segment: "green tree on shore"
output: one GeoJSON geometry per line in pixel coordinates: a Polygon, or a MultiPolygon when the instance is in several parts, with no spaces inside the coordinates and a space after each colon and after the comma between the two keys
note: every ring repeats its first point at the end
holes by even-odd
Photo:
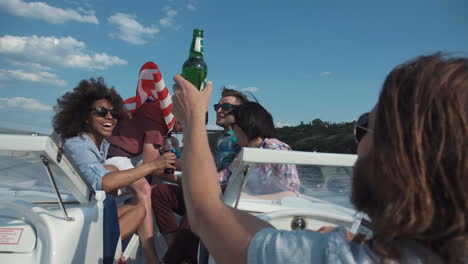
{"type": "MultiPolygon", "coordinates": [[[[357,145],[354,139],[353,131],[354,127],[354,122],[348,122],[334,123],[327,121],[323,121],[320,119],[315,119],[308,123],[301,121],[299,125],[295,126],[288,126],[280,128],[276,128],[276,137],[280,140],[290,145],[293,150],[302,151],[313,151],[331,153],[341,153],[354,154],[356,153],[357,145]]],[[[221,134],[221,132],[217,132],[208,134],[210,145],[213,152],[216,140],[221,134]]]]}

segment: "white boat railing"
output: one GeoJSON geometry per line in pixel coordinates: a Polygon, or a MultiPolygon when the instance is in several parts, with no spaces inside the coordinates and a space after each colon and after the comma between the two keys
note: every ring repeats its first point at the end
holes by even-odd
{"type": "Polygon", "coordinates": [[[285,164],[308,165],[335,166],[353,166],[358,155],[350,154],[320,153],[320,152],[287,151],[255,148],[243,148],[239,156],[239,161],[257,163],[263,162],[266,163],[281,163],[285,164]]]}

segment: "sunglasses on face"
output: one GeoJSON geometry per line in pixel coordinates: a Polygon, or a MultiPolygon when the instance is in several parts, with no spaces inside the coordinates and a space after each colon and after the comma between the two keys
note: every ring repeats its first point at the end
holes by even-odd
{"type": "Polygon", "coordinates": [[[221,104],[214,104],[213,106],[215,111],[218,111],[221,107],[222,111],[228,111],[232,109],[235,105],[233,105],[229,103],[223,103],[221,104]]]}
{"type": "Polygon", "coordinates": [[[364,113],[366,114],[361,115],[356,122],[354,129],[354,134],[356,142],[359,143],[366,134],[367,132],[372,133],[374,132],[372,130],[368,128],[368,125],[369,113],[364,113]]]}
{"type": "Polygon", "coordinates": [[[95,111],[96,115],[100,117],[106,117],[109,112],[110,112],[111,116],[115,119],[119,119],[120,118],[120,114],[116,110],[112,109],[113,110],[102,107],[99,107],[95,108],[89,110],[91,111],[95,111]]]}

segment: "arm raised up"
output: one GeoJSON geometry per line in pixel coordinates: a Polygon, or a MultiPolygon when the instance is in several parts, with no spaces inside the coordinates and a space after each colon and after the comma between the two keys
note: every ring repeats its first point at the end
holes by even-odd
{"type": "Polygon", "coordinates": [[[249,243],[253,236],[260,230],[266,227],[271,227],[269,224],[245,212],[228,207],[223,203],[221,189],[219,183],[216,169],[209,146],[205,125],[205,115],[208,109],[209,98],[212,91],[212,83],[208,82],[207,88],[202,92],[198,91],[194,86],[180,75],[176,75],[174,79],[175,83],[173,100],[174,104],[173,112],[184,127],[184,146],[183,175],[182,179],[184,196],[190,222],[193,230],[198,234],[218,263],[246,263],[249,243]]]}

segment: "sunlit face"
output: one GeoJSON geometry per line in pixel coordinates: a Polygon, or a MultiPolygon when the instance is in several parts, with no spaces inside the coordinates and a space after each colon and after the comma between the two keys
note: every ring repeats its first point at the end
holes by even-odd
{"type": "Polygon", "coordinates": [[[244,147],[248,146],[248,142],[249,143],[246,135],[244,132],[238,125],[234,124],[232,127],[235,135],[238,141],[238,143],[239,145],[244,147]]]}
{"type": "MultiPolygon", "coordinates": [[[[234,118],[230,113],[230,111],[225,111],[221,109],[223,108],[219,108],[216,112],[216,124],[226,129],[227,130],[231,128],[231,126],[234,122],[234,118]]],[[[227,97],[222,97],[219,102],[219,104],[228,103],[234,105],[239,105],[239,103],[236,97],[232,96],[225,96],[227,97]]]]}
{"type": "Polygon", "coordinates": [[[92,134],[95,138],[99,138],[111,136],[113,130],[117,124],[118,120],[113,117],[109,110],[107,113],[104,117],[98,116],[97,111],[95,110],[91,110],[97,108],[102,107],[112,111],[114,108],[108,100],[104,99],[99,100],[95,101],[91,108],[89,117],[87,121],[90,128],[88,132],[92,134]]]}
{"type": "MultiPolygon", "coordinates": [[[[358,158],[364,156],[368,154],[372,146],[372,139],[374,135],[373,133],[367,132],[363,137],[359,143],[358,146],[357,150],[358,158]]],[[[373,131],[374,131],[375,118],[377,106],[375,106],[369,114],[368,128],[373,131]]]]}

